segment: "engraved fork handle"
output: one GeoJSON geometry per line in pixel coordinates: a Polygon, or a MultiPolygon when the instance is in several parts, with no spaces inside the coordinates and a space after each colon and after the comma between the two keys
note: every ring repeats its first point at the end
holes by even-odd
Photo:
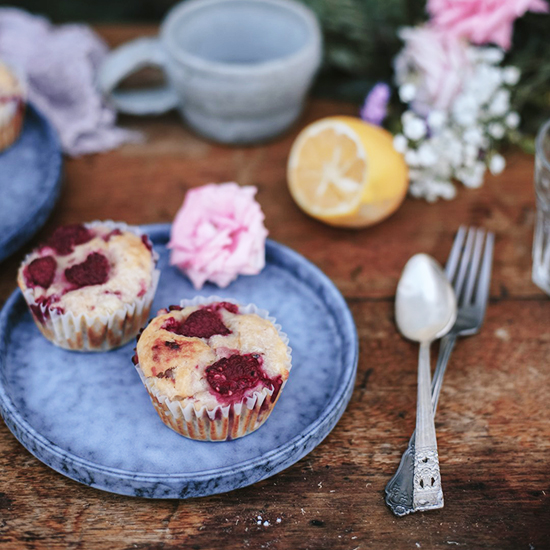
{"type": "MultiPolygon", "coordinates": [[[[395,515],[399,516],[403,516],[415,511],[413,503],[413,486],[415,443],[415,438],[416,432],[413,432],[408,444],[407,448],[403,454],[397,470],[393,477],[386,486],[386,503],[395,515]]],[[[449,358],[454,347],[457,335],[452,332],[442,338],[439,353],[437,364],[432,381],[432,391],[431,395],[433,410],[435,414],[441,389],[449,358]]]]}

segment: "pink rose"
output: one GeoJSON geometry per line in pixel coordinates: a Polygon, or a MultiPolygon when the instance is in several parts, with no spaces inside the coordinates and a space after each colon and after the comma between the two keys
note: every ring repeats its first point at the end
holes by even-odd
{"type": "Polygon", "coordinates": [[[492,43],[497,44],[505,50],[510,49],[513,26],[515,19],[524,15],[528,11],[548,13],[548,4],[543,0],[427,0],[427,10],[432,17],[431,22],[433,26],[460,38],[466,38],[473,43],[478,45],[492,43]]]}
{"type": "Polygon", "coordinates": [[[172,226],[170,244],[171,254],[170,263],[179,267],[191,280],[196,289],[200,289],[207,280],[215,283],[224,288],[240,274],[251,275],[259,273],[265,264],[265,240],[268,233],[263,223],[264,215],[258,202],[254,199],[257,189],[252,186],[241,187],[235,183],[211,184],[189,190],[172,226]]]}
{"type": "Polygon", "coordinates": [[[412,105],[414,110],[421,115],[426,115],[433,109],[446,111],[462,87],[462,83],[471,71],[471,63],[467,54],[467,44],[463,41],[428,26],[420,26],[412,28],[408,27],[400,30],[400,37],[405,41],[405,46],[396,58],[395,63],[396,80],[398,85],[408,82],[413,84],[415,89],[412,105]]]}

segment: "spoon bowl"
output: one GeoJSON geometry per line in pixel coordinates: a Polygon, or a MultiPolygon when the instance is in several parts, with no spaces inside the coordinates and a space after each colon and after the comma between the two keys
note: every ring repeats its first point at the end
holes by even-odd
{"type": "Polygon", "coordinates": [[[397,288],[396,299],[396,322],[401,333],[408,339],[419,342],[430,342],[443,336],[450,330],[456,320],[457,308],[454,292],[443,270],[435,260],[426,254],[417,254],[408,261],[404,269],[397,288]]]}

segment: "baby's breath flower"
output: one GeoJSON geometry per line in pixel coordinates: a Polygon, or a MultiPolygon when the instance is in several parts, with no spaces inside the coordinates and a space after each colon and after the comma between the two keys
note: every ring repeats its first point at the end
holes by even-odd
{"type": "Polygon", "coordinates": [[[513,66],[509,66],[504,68],[502,72],[503,74],[503,78],[504,82],[508,85],[513,86],[517,84],[519,80],[521,75],[520,71],[517,67],[513,66]]]}
{"type": "Polygon", "coordinates": [[[446,113],[440,110],[433,110],[428,114],[427,121],[429,126],[431,130],[435,131],[440,130],[444,126],[447,121],[447,117],[446,113]]]}
{"type": "Polygon", "coordinates": [[[490,172],[494,175],[498,175],[504,170],[506,163],[504,158],[500,154],[496,153],[491,156],[489,163],[489,168],[490,172]]]}
{"type": "Polygon", "coordinates": [[[491,103],[489,107],[489,111],[492,115],[497,116],[502,116],[506,114],[509,110],[510,104],[510,92],[505,89],[499,89],[495,94],[491,103]]]}
{"type": "Polygon", "coordinates": [[[463,126],[468,126],[473,125],[477,120],[479,107],[475,95],[459,95],[452,106],[453,119],[459,124],[463,126]]]}
{"type": "Polygon", "coordinates": [[[473,126],[466,128],[462,136],[464,142],[473,146],[478,146],[482,144],[483,140],[483,132],[479,126],[473,126]]]}
{"type": "Polygon", "coordinates": [[[490,47],[492,48],[480,48],[480,58],[485,62],[492,65],[497,65],[503,61],[504,57],[504,52],[501,48],[496,48],[490,47]]]}
{"type": "Polygon", "coordinates": [[[464,164],[467,166],[471,166],[475,163],[478,158],[479,154],[479,147],[475,144],[470,142],[466,142],[464,146],[464,164]]]}
{"type": "Polygon", "coordinates": [[[411,111],[408,111],[403,114],[402,120],[403,124],[403,132],[405,136],[412,140],[416,141],[422,138],[426,135],[427,128],[425,122],[420,118],[414,115],[411,111]]]}
{"type": "Polygon", "coordinates": [[[408,144],[408,140],[405,136],[401,134],[398,134],[394,136],[393,142],[393,146],[396,151],[403,154],[406,152],[408,144]]]}
{"type": "Polygon", "coordinates": [[[494,122],[489,125],[488,130],[489,133],[493,138],[497,139],[501,139],[504,137],[505,133],[505,126],[498,122],[494,122]]]}
{"type": "Polygon", "coordinates": [[[506,124],[509,128],[514,129],[518,127],[520,122],[520,117],[518,113],[514,111],[512,111],[506,116],[505,121],[506,124]]]}
{"type": "Polygon", "coordinates": [[[415,98],[416,92],[416,87],[411,83],[406,83],[399,87],[398,93],[401,101],[405,103],[409,103],[415,98]]]}
{"type": "Polygon", "coordinates": [[[419,147],[417,152],[418,154],[418,163],[422,166],[426,166],[426,167],[435,165],[437,163],[438,157],[432,146],[429,141],[424,141],[419,147]]]}
{"type": "Polygon", "coordinates": [[[483,178],[486,170],[486,165],[482,162],[477,162],[470,166],[461,168],[457,171],[456,175],[457,179],[463,183],[466,187],[473,188],[477,188],[481,186],[483,182],[483,178]]]}
{"type": "Polygon", "coordinates": [[[405,156],[405,160],[408,165],[414,167],[414,166],[418,166],[419,162],[418,159],[418,155],[416,151],[412,149],[410,149],[406,151],[405,156]]]}

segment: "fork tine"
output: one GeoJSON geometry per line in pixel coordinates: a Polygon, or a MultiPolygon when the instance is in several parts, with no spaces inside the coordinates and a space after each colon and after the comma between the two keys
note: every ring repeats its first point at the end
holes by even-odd
{"type": "Polygon", "coordinates": [[[474,227],[469,227],[466,242],[461,258],[457,276],[453,286],[457,300],[458,301],[462,291],[468,267],[473,250],[475,233],[476,231],[474,227]]]}
{"type": "Polygon", "coordinates": [[[490,231],[487,235],[480,273],[475,297],[474,298],[476,306],[481,309],[481,319],[484,319],[485,311],[487,305],[489,296],[491,275],[494,244],[494,234],[490,231]]]}
{"type": "Polygon", "coordinates": [[[485,233],[484,229],[478,229],[476,232],[474,250],[466,281],[466,286],[461,303],[466,305],[471,303],[474,288],[477,278],[481,257],[485,233]]]}
{"type": "Polygon", "coordinates": [[[458,230],[455,236],[451,251],[448,258],[445,269],[447,277],[451,282],[454,279],[458,265],[466,234],[466,226],[461,226],[458,230]]]}

